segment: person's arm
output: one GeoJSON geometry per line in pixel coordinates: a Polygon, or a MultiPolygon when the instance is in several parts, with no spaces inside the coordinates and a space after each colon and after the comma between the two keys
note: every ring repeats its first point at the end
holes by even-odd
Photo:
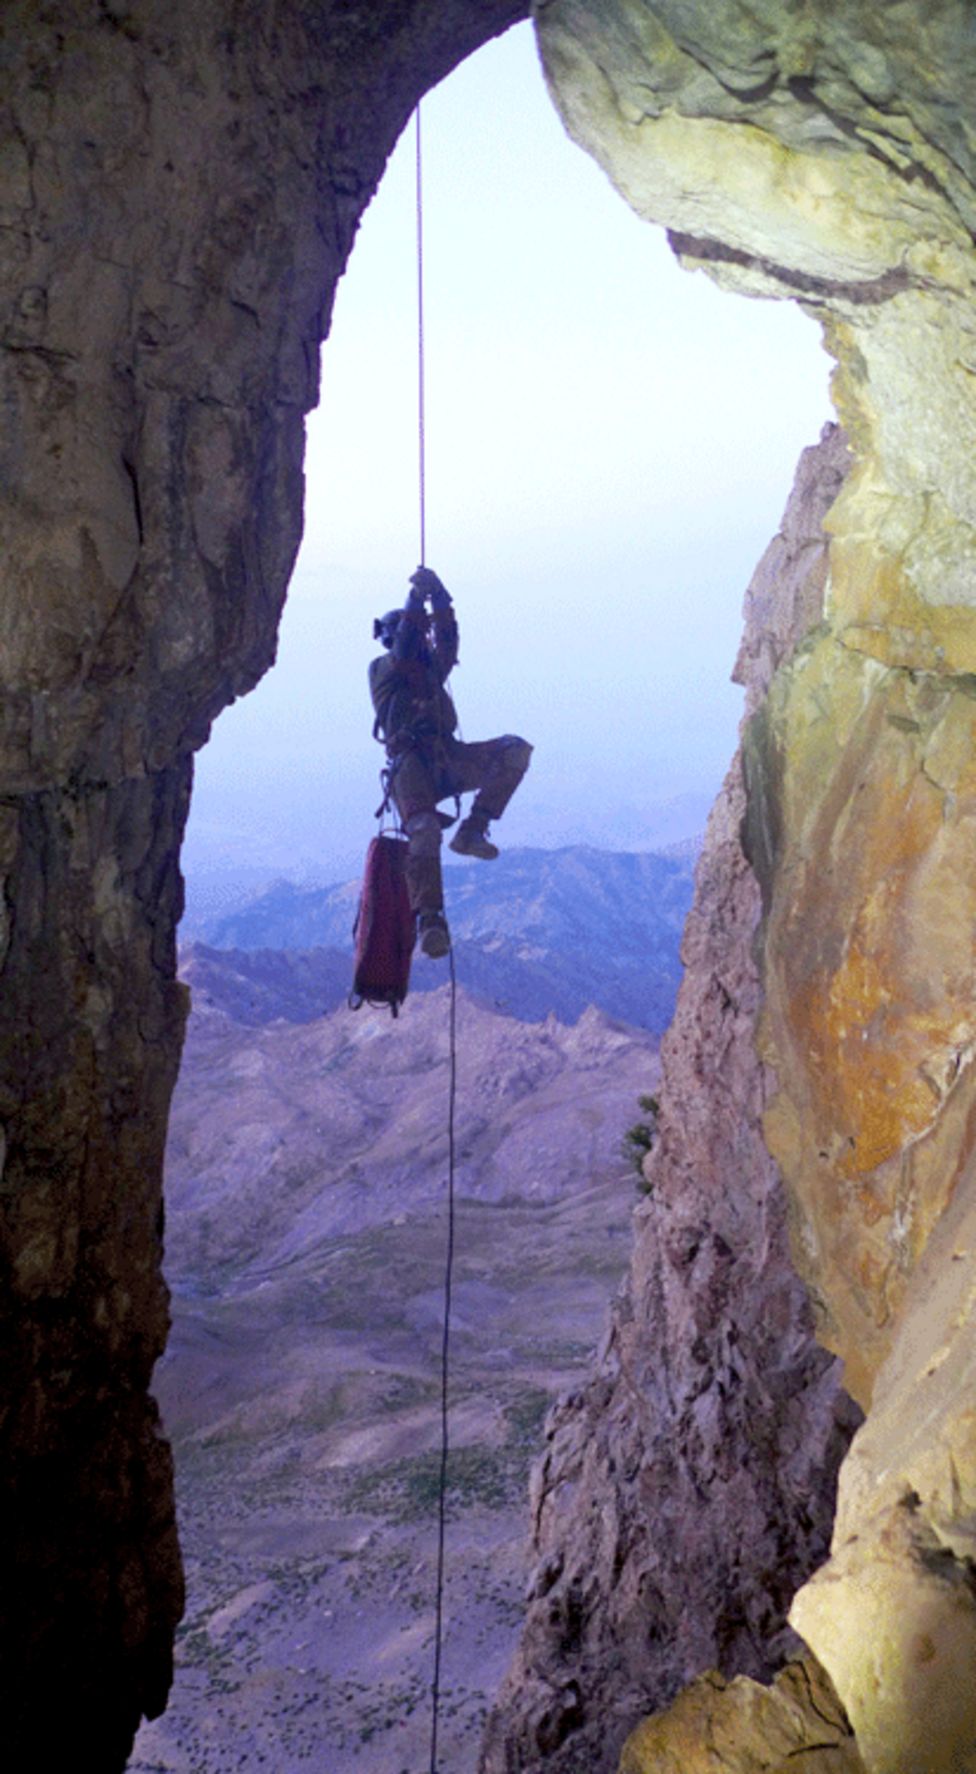
{"type": "Polygon", "coordinates": [[[397,630],[391,651],[394,659],[402,664],[420,660],[426,648],[428,622],[423,581],[424,569],[418,569],[410,581],[411,588],[397,630]]]}
{"type": "Polygon", "coordinates": [[[429,626],[430,644],[442,683],[457,663],[459,633],[451,595],[436,574],[429,568],[419,567],[411,578],[411,599],[429,600],[431,611],[429,626]]]}

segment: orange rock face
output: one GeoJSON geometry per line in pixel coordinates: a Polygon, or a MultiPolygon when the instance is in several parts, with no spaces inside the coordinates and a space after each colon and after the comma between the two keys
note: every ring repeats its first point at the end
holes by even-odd
{"type": "Polygon", "coordinates": [[[864,1403],[913,1265],[955,1185],[976,1031],[973,930],[976,925],[976,702],[969,682],[884,668],[822,634],[798,657],[774,688],[763,722],[760,765],[776,801],[780,844],[766,940],[765,1054],[780,1084],[766,1121],[767,1138],[795,1191],[800,1215],[797,1254],[821,1308],[825,1337],[846,1358],[848,1382],[864,1403]]]}
{"type": "MultiPolygon", "coordinates": [[[[834,398],[852,446],[853,467],[825,522],[832,540],[822,606],[793,657],[783,662],[745,734],[747,849],[763,888],[761,1052],[772,1080],[763,1127],[790,1197],[793,1253],[814,1304],[821,1338],[844,1357],[846,1383],[871,1412],[844,1465],[831,1560],[797,1597],[790,1618],[831,1673],[870,1774],[972,1774],[976,1771],[975,1602],[976,1434],[971,1401],[976,1345],[976,1241],[967,1230],[976,1200],[976,1019],[973,938],[976,921],[976,161],[972,98],[976,73],[972,9],[952,0],[893,6],[850,0],[750,7],[723,0],[547,0],[538,12],[545,65],[569,130],[590,149],[638,213],[667,227],[683,262],[742,292],[793,296],[820,319],[835,363],[834,398]]],[[[699,1120],[720,1113],[720,1093],[703,1084],[699,1120]]]]}

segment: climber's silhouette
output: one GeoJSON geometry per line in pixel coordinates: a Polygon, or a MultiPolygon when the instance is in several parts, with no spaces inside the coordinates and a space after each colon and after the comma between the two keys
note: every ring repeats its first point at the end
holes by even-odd
{"type": "Polygon", "coordinates": [[[387,652],[373,660],[368,673],[376,717],[374,732],[385,741],[389,762],[389,789],[408,839],[407,884],[422,951],[433,959],[446,955],[451,942],[444,914],[440,854],[442,828],[453,821],[437,811],[437,802],[476,789],[474,804],[451,842],[451,849],[461,855],[492,859],[499,853],[487,834],[490,820],[499,818],[527,769],[532,749],[523,739],[510,735],[478,743],[465,743],[456,737],[457,715],[444,685],[458,658],[458,628],[450,595],[434,572],[422,566],[412,575],[407,603],[374,622],[374,638],[381,639],[387,652]]]}

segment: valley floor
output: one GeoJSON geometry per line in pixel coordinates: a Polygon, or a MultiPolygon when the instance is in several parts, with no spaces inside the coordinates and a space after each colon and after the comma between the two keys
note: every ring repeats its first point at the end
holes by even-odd
{"type": "MultiPolygon", "coordinates": [[[[280,1245],[267,1269],[220,1267],[219,1287],[196,1260],[178,1177],[174,1197],[186,1272],[174,1288],[174,1331],[156,1388],[176,1453],[179,1509],[189,1592],[172,1701],[163,1718],[142,1728],[130,1767],[134,1774],[300,1774],[414,1774],[429,1761],[439,1447],[439,1377],[445,1210],[421,1188],[415,1206],[385,1223],[280,1245]]],[[[637,1179],[620,1152],[622,1105],[653,1084],[656,1057],[646,1036],[624,1045],[616,1033],[610,1055],[620,1106],[601,1131],[596,1181],[567,1169],[556,1198],[460,1199],[452,1324],[451,1455],[440,1758],[445,1774],[474,1774],[483,1713],[515,1647],[527,1574],[528,1474],[550,1401],[582,1378],[628,1258],[637,1179]]],[[[574,1107],[586,1125],[599,1115],[585,1096],[607,1096],[591,1051],[574,1107]]],[[[228,1033],[204,1029],[198,1060],[228,1033]]],[[[498,1111],[498,1139],[511,1138],[507,1115],[498,1111]]]]}

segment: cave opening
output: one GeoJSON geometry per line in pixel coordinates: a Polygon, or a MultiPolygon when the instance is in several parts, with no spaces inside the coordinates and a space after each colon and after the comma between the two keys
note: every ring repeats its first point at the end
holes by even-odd
{"type": "MultiPolygon", "coordinates": [[[[790,304],[731,296],[678,266],[662,232],[635,217],[595,164],[567,138],[545,88],[528,22],[478,51],[426,98],[429,557],[460,601],[462,659],[452,681],[466,735],[525,731],[537,748],[532,769],[504,820],[505,844],[642,849],[697,835],[735,749],[742,700],[730,673],[741,636],[741,594],[783,511],[797,457],[829,417],[828,364],[815,324],[790,304]]],[[[364,688],[372,616],[400,600],[417,553],[415,280],[411,141],[404,136],[363,219],[323,352],[321,402],[307,424],[305,531],[280,630],[278,663],[254,691],[221,716],[199,760],[184,855],[191,932],[214,903],[278,875],[321,885],[358,872],[376,800],[377,754],[362,738],[369,724],[364,688]]]]}
{"type": "MultiPolygon", "coordinates": [[[[976,788],[973,390],[973,17],[960,0],[882,7],[841,0],[749,7],[725,0],[537,0],[536,23],[562,116],[642,213],[672,228],[681,257],[729,289],[793,297],[826,320],[837,407],[852,443],[776,555],[798,595],[750,664],[759,699],[736,804],[726,797],[691,934],[698,962],[660,1120],[674,1187],[641,1203],[642,1239],[597,1375],[553,1429],[525,1678],[495,1740],[504,1757],[569,1737],[568,1760],[610,1755],[641,1699],[653,1707],[718,1652],[768,1676],[786,1630],[777,1596],[802,1581],[791,1615],[835,1682],[871,1767],[958,1767],[972,1747],[971,1687],[955,1673],[972,1631],[972,1175],[976,788]],[[872,1409],[842,1472],[834,1540],[823,1570],[840,1427],[824,1346],[843,1357],[850,1389],[872,1409]],[[641,1492],[664,1481],[675,1528],[650,1544],[641,1492]],[[734,1410],[758,1373],[763,1399],[760,1432],[734,1410]],[[744,815],[764,897],[739,845],[744,815]],[[803,1282],[787,1261],[787,1210],[803,1282]]],[[[525,0],[377,0],[368,9],[337,0],[138,0],[41,8],[13,0],[0,24],[9,123],[3,153],[4,598],[0,946],[4,1006],[0,1217],[4,1239],[4,1663],[8,1753],[26,1765],[69,1759],[79,1742],[116,1767],[138,1719],[164,1704],[182,1592],[170,1463],[149,1384],[169,1328],[161,1266],[161,1157],[187,1006],[176,972],[179,861],[194,755],[217,714],[267,670],[300,529],[304,416],[316,402],[318,347],[362,209],[419,94],[525,9],[525,0]]],[[[209,1632],[194,1647],[232,1693],[209,1632]]],[[[705,1682],[704,1735],[728,1695],[705,1682]]],[[[537,510],[537,448],[523,484],[537,510]]],[[[337,1401],[320,1395],[324,1433],[337,1401]]]]}
{"type": "MultiPolygon", "coordinates": [[[[744,587],[784,507],[795,460],[827,417],[826,364],[814,325],[784,304],[745,302],[679,270],[662,236],[632,215],[596,168],[567,141],[543,88],[528,25],[481,51],[424,102],[427,150],[431,560],[456,592],[463,633],[457,694],[467,736],[508,728],[532,733],[537,761],[499,832],[505,846],[641,851],[696,838],[733,752],[741,701],[730,683],[744,587]]],[[[223,715],[200,758],[183,862],[188,876],[188,935],[207,935],[215,918],[282,877],[306,894],[355,874],[377,796],[365,691],[371,616],[399,598],[416,549],[411,144],[401,142],[362,226],[324,350],[321,406],[309,421],[305,534],[282,622],[278,663],[254,692],[223,715]]],[[[231,1680],[234,1595],[215,1603],[225,1576],[201,1573],[196,1509],[188,1512],[191,1599],[176,1685],[166,1718],[143,1734],[141,1755],[190,1729],[195,1681],[231,1680]]],[[[209,1428],[198,1395],[178,1422],[171,1390],[166,1423],[201,1484],[209,1428]]],[[[282,1561],[267,1527],[266,1565],[290,1570],[297,1614],[305,1601],[314,1536],[307,1522],[282,1561]]],[[[353,1387],[342,1381],[324,1398],[314,1385],[294,1410],[317,1424],[356,1409],[353,1387]]],[[[238,1260],[209,1212],[195,1282],[238,1260]]],[[[252,1607],[273,1616],[267,1575],[253,1570],[238,1586],[244,1627],[252,1607]]],[[[255,1402],[234,1413],[222,1396],[209,1457],[227,1432],[250,1436],[255,1402]]],[[[232,1307],[223,1326],[240,1365],[254,1333],[232,1307]]],[[[237,1730],[256,1662],[249,1650],[243,1691],[213,1730],[237,1730]]],[[[423,1703],[411,1664],[406,1689],[411,1731],[423,1735],[423,1703]]],[[[170,1206],[170,1247],[186,1250],[186,1196],[170,1206]]],[[[371,1229],[375,1263],[397,1262],[397,1239],[371,1229]]],[[[259,1523],[268,1510],[258,1482],[237,1484],[259,1523]]],[[[359,1702],[366,1723],[389,1699],[380,1682],[359,1702]]],[[[306,1151],[291,1164],[289,1187],[307,1192],[306,1151]]],[[[495,1682],[512,1645],[496,1621],[495,1682]]],[[[189,1341],[177,1306],[172,1359],[189,1341]]],[[[463,1475],[478,1489],[470,1444],[462,1449],[463,1475]]],[[[272,1289],[252,1263],[247,1287],[272,1289]]],[[[526,1406],[539,1430],[539,1401],[530,1387],[526,1406]]],[[[425,1473],[411,1467],[406,1482],[423,1492],[425,1473]]],[[[387,1755],[385,1727],[373,1747],[387,1755]]],[[[188,1336],[202,1337],[199,1311],[188,1336]]]]}

